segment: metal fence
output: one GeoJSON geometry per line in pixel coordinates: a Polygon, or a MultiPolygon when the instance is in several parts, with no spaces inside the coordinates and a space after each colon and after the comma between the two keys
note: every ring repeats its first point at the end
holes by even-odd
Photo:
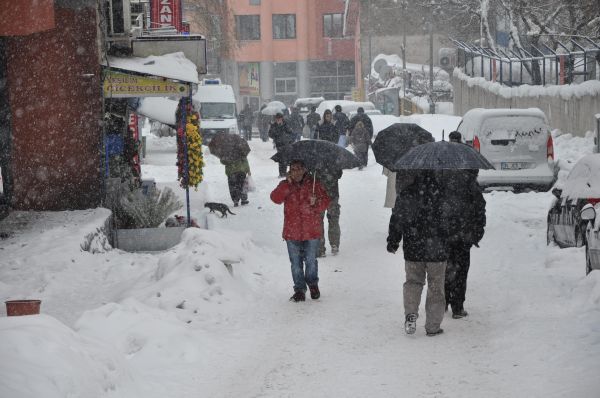
{"type": "Polygon", "coordinates": [[[449,38],[457,47],[457,53],[456,66],[463,69],[464,73],[472,77],[480,77],[509,86],[516,86],[524,84],[537,85],[560,85],[600,79],[600,44],[585,36],[558,37],[547,36],[536,45],[528,44],[526,48],[496,48],[484,47],[449,38]]]}

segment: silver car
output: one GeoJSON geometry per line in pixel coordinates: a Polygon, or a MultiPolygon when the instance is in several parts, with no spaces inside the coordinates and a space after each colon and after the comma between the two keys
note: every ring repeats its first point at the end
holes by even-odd
{"type": "Polygon", "coordinates": [[[464,142],[472,146],[491,162],[495,166],[495,170],[480,170],[478,181],[482,187],[510,187],[516,191],[528,188],[540,190],[549,190],[555,181],[553,140],[544,114],[539,108],[519,109],[489,109],[478,108],[467,111],[458,127],[464,142]]]}

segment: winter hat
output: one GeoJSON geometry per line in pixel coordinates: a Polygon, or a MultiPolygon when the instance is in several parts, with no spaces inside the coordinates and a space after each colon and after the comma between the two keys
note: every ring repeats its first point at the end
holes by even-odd
{"type": "Polygon", "coordinates": [[[282,118],[284,117],[282,113],[280,112],[278,112],[275,116],[275,118],[282,118]]]}
{"type": "Polygon", "coordinates": [[[364,113],[364,108],[362,107],[358,107],[357,109],[357,113],[364,113]]]}
{"type": "Polygon", "coordinates": [[[341,105],[336,105],[334,109],[335,109],[336,112],[341,112],[342,110],[342,109],[341,105]]]}

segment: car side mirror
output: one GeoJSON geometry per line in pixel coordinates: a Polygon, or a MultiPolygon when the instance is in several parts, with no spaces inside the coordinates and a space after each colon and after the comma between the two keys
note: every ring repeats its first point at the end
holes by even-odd
{"type": "Polygon", "coordinates": [[[560,199],[562,193],[562,189],[557,188],[553,188],[551,192],[556,198],[560,199]]]}
{"type": "Polygon", "coordinates": [[[595,219],[596,213],[594,207],[590,204],[586,204],[582,209],[580,213],[580,216],[582,220],[587,221],[591,221],[595,219]]]}

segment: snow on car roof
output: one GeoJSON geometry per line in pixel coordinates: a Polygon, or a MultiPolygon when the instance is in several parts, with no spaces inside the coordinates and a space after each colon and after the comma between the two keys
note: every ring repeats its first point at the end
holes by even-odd
{"type": "Polygon", "coordinates": [[[299,98],[294,102],[294,106],[297,107],[300,105],[304,106],[309,105],[317,105],[326,100],[322,97],[308,97],[306,98],[299,98]]]}
{"type": "Polygon", "coordinates": [[[344,100],[326,100],[321,102],[317,108],[316,112],[322,116],[325,110],[328,109],[334,112],[335,105],[340,105],[342,108],[342,112],[347,113],[356,110],[360,107],[363,107],[365,110],[370,109],[376,109],[374,104],[371,102],[359,102],[344,100]]]}
{"type": "Polygon", "coordinates": [[[580,159],[571,170],[563,186],[563,191],[561,196],[570,199],[600,198],[600,154],[589,154],[580,159]]]}
{"type": "Polygon", "coordinates": [[[199,102],[231,103],[235,103],[236,102],[234,93],[233,88],[229,85],[212,85],[199,85],[197,91],[193,96],[193,100],[199,102]]]}

